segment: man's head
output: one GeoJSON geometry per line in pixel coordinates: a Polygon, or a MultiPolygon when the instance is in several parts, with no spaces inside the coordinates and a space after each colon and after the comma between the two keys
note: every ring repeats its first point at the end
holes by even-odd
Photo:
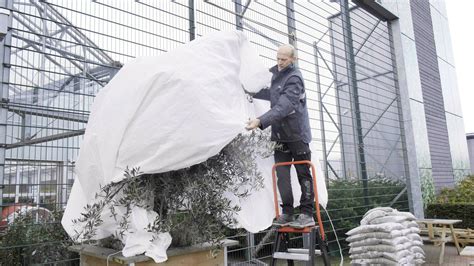
{"type": "Polygon", "coordinates": [[[288,44],[287,44],[280,46],[277,53],[277,63],[278,71],[280,71],[288,66],[293,63],[296,59],[295,49],[292,45],[288,44]]]}

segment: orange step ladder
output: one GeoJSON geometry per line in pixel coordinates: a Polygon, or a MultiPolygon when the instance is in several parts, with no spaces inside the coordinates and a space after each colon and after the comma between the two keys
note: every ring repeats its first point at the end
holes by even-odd
{"type": "Polygon", "coordinates": [[[276,167],[301,164],[309,164],[312,170],[314,197],[317,225],[306,227],[301,229],[293,228],[288,226],[278,228],[276,231],[275,243],[274,241],[272,260],[270,265],[275,266],[278,259],[283,259],[287,260],[288,265],[294,265],[294,261],[306,261],[308,265],[314,265],[316,256],[321,256],[325,266],[330,265],[326,240],[320,212],[318,197],[315,168],[311,161],[307,160],[303,161],[283,162],[274,164],[272,170],[273,187],[276,218],[280,217],[278,202],[276,179],[276,167]],[[303,249],[293,248],[289,248],[290,233],[301,233],[309,237],[309,243],[308,247],[303,249]],[[315,249],[317,245],[319,249],[315,249]]]}

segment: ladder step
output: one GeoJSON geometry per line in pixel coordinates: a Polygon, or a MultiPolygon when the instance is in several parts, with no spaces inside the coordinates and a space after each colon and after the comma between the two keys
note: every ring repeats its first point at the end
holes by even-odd
{"type": "Polygon", "coordinates": [[[273,254],[273,258],[278,259],[294,260],[301,261],[308,261],[310,260],[309,255],[305,254],[296,253],[280,252],[276,252],[273,254]]]}
{"type": "MultiPolygon", "coordinates": [[[[308,249],[291,248],[290,249],[289,247],[288,252],[291,253],[308,254],[309,254],[308,249]]],[[[321,251],[317,249],[315,249],[315,255],[321,255],[321,251]]]]}

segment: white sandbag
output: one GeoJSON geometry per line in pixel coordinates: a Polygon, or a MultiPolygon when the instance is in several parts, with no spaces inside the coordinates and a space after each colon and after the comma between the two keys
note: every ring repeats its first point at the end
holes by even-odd
{"type": "Polygon", "coordinates": [[[416,233],[411,233],[406,236],[412,241],[422,241],[422,239],[420,235],[416,233]]]}
{"type": "Polygon", "coordinates": [[[416,265],[423,265],[425,262],[425,260],[423,259],[414,259],[415,266],[416,265]]]}
{"type": "Polygon", "coordinates": [[[413,253],[414,257],[414,259],[420,259],[424,260],[425,259],[425,255],[421,253],[413,253]]]}
{"type": "Polygon", "coordinates": [[[410,251],[406,250],[401,250],[403,251],[394,252],[394,253],[390,252],[372,251],[364,252],[366,253],[353,254],[349,256],[352,259],[367,259],[384,258],[397,262],[402,259],[406,257],[413,255],[410,251]]]}
{"type": "Polygon", "coordinates": [[[398,261],[398,264],[401,265],[412,265],[416,264],[414,262],[414,257],[413,255],[409,255],[409,256],[403,258],[398,261]]]}
{"type": "Polygon", "coordinates": [[[392,237],[391,233],[383,232],[373,232],[369,233],[361,233],[353,235],[350,236],[346,238],[346,241],[351,242],[355,242],[360,241],[366,239],[372,238],[383,239],[391,239],[392,237]]]}
{"type": "Polygon", "coordinates": [[[399,216],[385,216],[383,217],[379,217],[371,220],[369,224],[376,224],[391,223],[401,223],[408,220],[408,218],[407,217],[399,216]]]}
{"type": "Polygon", "coordinates": [[[405,221],[400,223],[402,224],[402,225],[407,228],[411,228],[411,227],[415,228],[419,228],[419,225],[414,221],[405,221]]]}
{"type": "Polygon", "coordinates": [[[375,211],[370,211],[365,214],[363,218],[360,222],[361,225],[364,225],[369,224],[372,220],[381,217],[383,217],[388,213],[382,210],[373,210],[375,211]]]}
{"type": "Polygon", "coordinates": [[[411,247],[410,250],[411,251],[416,254],[420,254],[425,255],[425,253],[423,249],[420,247],[415,245],[411,247]]]}
{"type": "Polygon", "coordinates": [[[412,221],[416,220],[416,218],[412,213],[408,212],[400,212],[396,211],[398,212],[393,212],[387,215],[390,216],[397,216],[406,217],[408,221],[409,220],[412,221]]]}
{"type": "Polygon", "coordinates": [[[401,237],[389,238],[369,238],[358,241],[350,242],[349,245],[351,247],[355,247],[373,245],[377,245],[381,244],[388,245],[394,245],[406,243],[411,241],[410,239],[404,236],[399,236],[401,237]]]}
{"type": "Polygon", "coordinates": [[[387,254],[391,254],[378,251],[368,251],[368,252],[356,254],[351,254],[349,257],[349,258],[354,259],[368,259],[385,258],[391,260],[394,262],[396,262],[399,260],[392,258],[394,256],[391,256],[386,257],[383,255],[387,254]]]}
{"type": "Polygon", "coordinates": [[[420,231],[421,232],[419,228],[417,227],[411,227],[407,229],[411,230],[410,231],[412,235],[413,234],[419,235],[420,231]]]}
{"type": "Polygon", "coordinates": [[[395,230],[400,230],[404,228],[403,226],[397,223],[383,223],[385,224],[366,225],[362,225],[355,228],[347,232],[346,234],[350,236],[357,234],[363,233],[376,232],[388,232],[388,233],[395,230]]]}
{"type": "Polygon", "coordinates": [[[384,252],[391,253],[395,253],[399,251],[405,250],[410,248],[413,245],[409,242],[404,243],[395,245],[389,245],[383,244],[379,245],[367,246],[351,247],[349,251],[351,255],[352,254],[359,254],[368,252],[373,251],[384,252]]]}
{"type": "Polygon", "coordinates": [[[398,262],[394,262],[394,261],[384,258],[376,258],[372,259],[358,259],[352,260],[352,264],[369,265],[399,265],[398,262]]]}
{"type": "Polygon", "coordinates": [[[419,234],[420,230],[418,224],[414,221],[415,217],[410,212],[399,212],[395,209],[387,207],[379,207],[370,210],[366,213],[360,223],[359,227],[355,228],[347,233],[350,236],[345,239],[349,242],[349,252],[353,264],[374,265],[388,265],[392,264],[401,265],[414,265],[420,262],[424,259],[424,253],[420,247],[422,244],[419,234]]]}
{"type": "Polygon", "coordinates": [[[408,212],[398,212],[397,210],[390,208],[383,208],[379,207],[368,211],[360,222],[361,225],[372,224],[376,224],[388,222],[392,222],[413,221],[417,218],[412,214],[408,212]]]}
{"type": "Polygon", "coordinates": [[[410,251],[405,249],[406,250],[401,250],[394,253],[384,252],[383,253],[383,257],[393,260],[398,261],[402,260],[404,258],[413,257],[413,255],[410,251]]]}
{"type": "Polygon", "coordinates": [[[365,213],[364,218],[369,215],[373,212],[379,211],[383,212],[387,214],[388,213],[394,212],[396,210],[390,207],[377,207],[372,209],[371,209],[365,213]]]}
{"type": "Polygon", "coordinates": [[[347,237],[345,241],[351,242],[358,241],[369,238],[391,239],[398,237],[405,236],[412,234],[412,228],[407,228],[399,230],[395,230],[388,232],[377,232],[361,233],[347,237]]]}

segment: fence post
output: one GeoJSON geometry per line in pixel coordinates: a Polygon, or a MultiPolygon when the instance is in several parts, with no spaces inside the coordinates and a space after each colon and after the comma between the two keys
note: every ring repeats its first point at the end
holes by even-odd
{"type": "Polygon", "coordinates": [[[356,149],[355,153],[358,176],[362,179],[363,186],[364,204],[368,207],[369,203],[368,196],[368,180],[363,137],[361,115],[358,92],[355,59],[351,26],[349,5],[347,0],[340,0],[341,14],[343,33],[345,56],[347,63],[347,70],[348,86],[351,97],[351,104],[352,118],[354,130],[355,145],[356,149]]]}
{"type": "Polygon", "coordinates": [[[0,93],[1,97],[0,112],[0,214],[3,209],[3,196],[5,164],[6,140],[7,119],[8,109],[7,109],[9,94],[9,84],[10,74],[11,42],[12,38],[10,29],[12,25],[12,16],[9,10],[12,10],[13,6],[13,0],[4,0],[0,2],[0,26],[2,30],[1,34],[4,35],[3,39],[0,44],[0,71],[1,75],[0,82],[0,93]]]}

